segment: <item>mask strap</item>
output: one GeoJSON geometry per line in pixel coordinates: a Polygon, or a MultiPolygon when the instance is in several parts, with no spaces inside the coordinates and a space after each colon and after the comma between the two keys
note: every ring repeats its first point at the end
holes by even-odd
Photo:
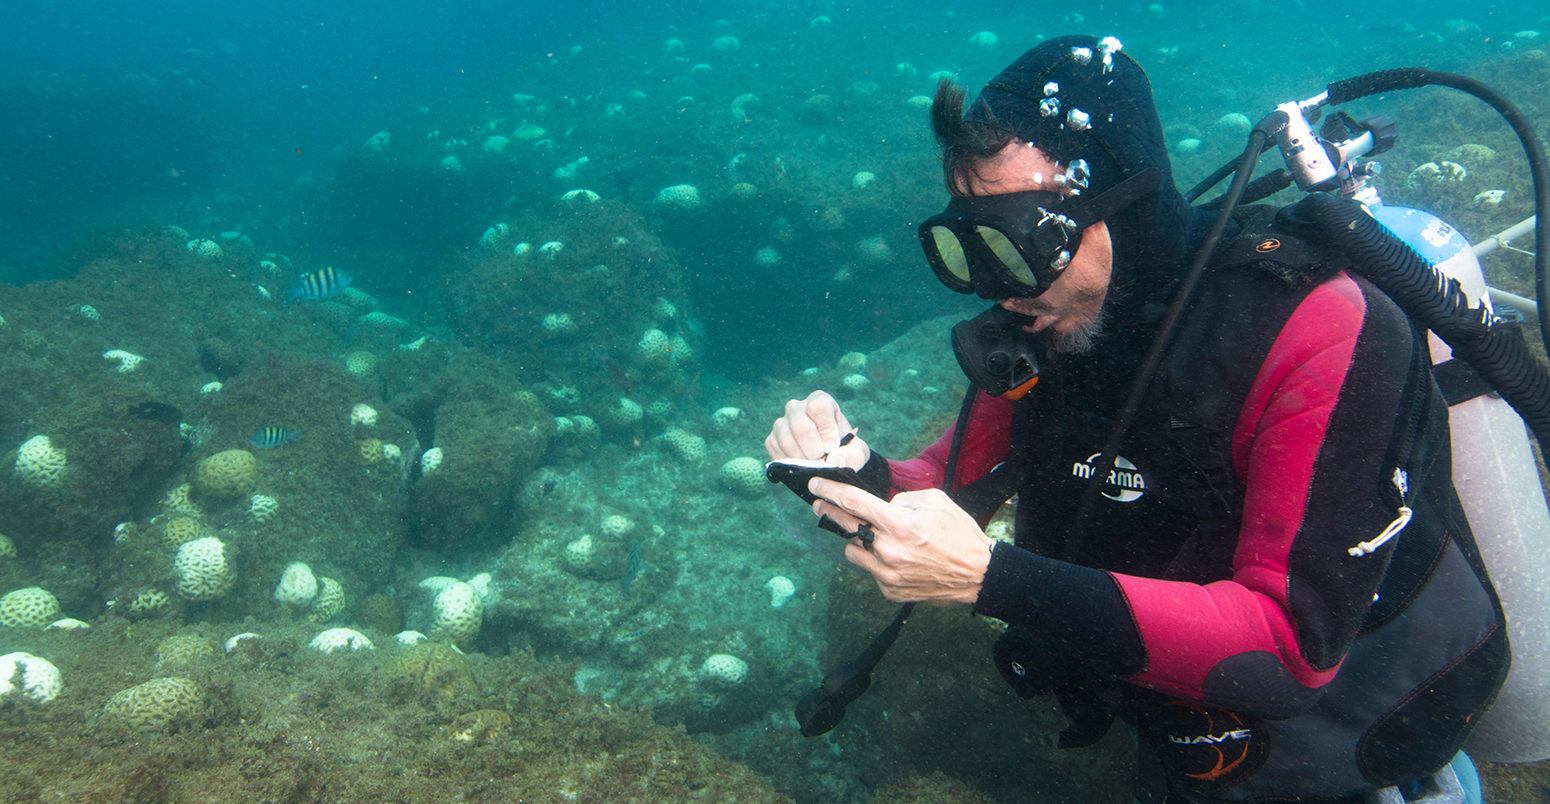
{"type": "Polygon", "coordinates": [[[1149,167],[1124,179],[1104,192],[1091,196],[1082,196],[1068,200],[1062,206],[1062,212],[1081,228],[1085,228],[1116,213],[1157,190],[1161,183],[1162,173],[1155,167],[1149,167]]]}

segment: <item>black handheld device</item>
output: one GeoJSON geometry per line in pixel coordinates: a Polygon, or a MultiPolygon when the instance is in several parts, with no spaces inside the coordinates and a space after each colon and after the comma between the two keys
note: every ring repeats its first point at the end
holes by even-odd
{"type": "MultiPolygon", "coordinates": [[[[867,485],[859,476],[856,470],[849,467],[826,464],[816,460],[800,459],[782,459],[769,462],[766,466],[766,478],[772,483],[783,484],[810,505],[819,498],[808,489],[809,479],[819,477],[851,485],[878,496],[878,492],[867,485]]],[[[855,531],[847,531],[831,517],[825,515],[819,518],[819,527],[847,538],[857,538],[865,548],[870,549],[874,536],[870,523],[862,522],[855,531]]]]}
{"type": "Polygon", "coordinates": [[[861,479],[855,470],[849,467],[830,465],[820,461],[803,459],[782,459],[769,462],[766,466],[766,477],[770,482],[783,484],[794,493],[810,504],[819,499],[807,489],[809,480],[815,477],[829,479],[871,491],[861,479]]]}

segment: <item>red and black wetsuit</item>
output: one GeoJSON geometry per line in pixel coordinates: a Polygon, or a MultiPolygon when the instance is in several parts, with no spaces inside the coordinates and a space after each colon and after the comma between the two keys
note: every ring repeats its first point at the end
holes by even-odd
{"type": "MultiPolygon", "coordinates": [[[[1062,669],[1036,671],[1126,681],[1143,742],[1143,760],[1165,768],[1172,796],[1202,801],[1330,801],[1422,777],[1448,762],[1498,688],[1508,660],[1503,622],[1451,484],[1446,407],[1435,387],[1421,337],[1387,297],[1345,271],[1301,282],[1250,261],[1213,268],[1152,387],[1070,561],[1061,560],[1087,482],[1135,366],[1115,349],[1144,350],[1145,344],[1110,338],[1095,352],[1046,369],[1038,387],[1019,404],[981,396],[968,419],[953,488],[968,486],[1001,463],[1020,472],[1015,545],[996,545],[975,611],[1007,622],[1031,648],[1028,664],[1063,655],[1062,669]],[[1398,535],[1368,551],[1352,549],[1374,540],[1397,519],[1401,504],[1415,513],[1398,535]]],[[[893,489],[940,487],[951,433],[912,460],[888,462],[893,489]]]]}

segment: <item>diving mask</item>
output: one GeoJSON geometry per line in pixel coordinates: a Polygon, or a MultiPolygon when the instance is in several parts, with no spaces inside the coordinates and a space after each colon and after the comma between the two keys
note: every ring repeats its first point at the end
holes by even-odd
{"type": "Polygon", "coordinates": [[[937,277],[951,290],[993,300],[1035,296],[1043,292],[1063,272],[1079,248],[1082,230],[1156,190],[1162,174],[1150,167],[1091,197],[1039,190],[1003,194],[953,197],[944,212],[924,220],[917,233],[928,261],[937,277]]]}

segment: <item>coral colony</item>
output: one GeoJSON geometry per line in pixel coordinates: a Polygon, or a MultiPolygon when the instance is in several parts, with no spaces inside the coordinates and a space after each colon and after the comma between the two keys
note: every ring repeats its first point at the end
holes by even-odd
{"type": "MultiPolygon", "coordinates": [[[[838,558],[844,542],[813,527],[809,510],[765,481],[763,439],[785,400],[828,388],[881,453],[907,456],[950,423],[966,384],[946,347],[944,317],[958,312],[920,265],[911,225],[944,195],[926,117],[939,78],[987,75],[1048,26],[993,33],[964,15],[935,17],[924,41],[866,37],[864,21],[825,3],[831,17],[674,21],[571,42],[481,82],[474,96],[417,98],[356,123],[327,172],[285,188],[328,197],[328,206],[280,223],[241,206],[242,195],[111,232],[47,281],[0,287],[0,581],[0,787],[21,799],[200,801],[213,788],[235,800],[874,801],[1129,799],[1124,746],[1099,747],[1077,761],[1045,745],[1058,726],[1002,697],[986,662],[994,623],[922,613],[844,728],[819,741],[799,738],[790,711],[836,656],[851,652],[892,615],[869,582],[838,558]]],[[[1429,110],[1436,128],[1386,154],[1385,194],[1474,228],[1521,212],[1532,189],[1498,152],[1510,146],[1449,107],[1429,110]]],[[[1222,85],[1175,101],[1167,138],[1180,176],[1196,177],[1238,151],[1262,96],[1256,87],[1222,85]]],[[[1162,33],[1172,11],[1153,5],[1128,45],[1157,62],[1156,81],[1175,82],[1170,59],[1242,76],[1237,54],[1162,33]]],[[[1542,39],[1506,30],[1489,54],[1533,88],[1550,81],[1542,39]]],[[[1458,40],[1472,29],[1448,27],[1393,39],[1396,49],[1458,40]]]]}

